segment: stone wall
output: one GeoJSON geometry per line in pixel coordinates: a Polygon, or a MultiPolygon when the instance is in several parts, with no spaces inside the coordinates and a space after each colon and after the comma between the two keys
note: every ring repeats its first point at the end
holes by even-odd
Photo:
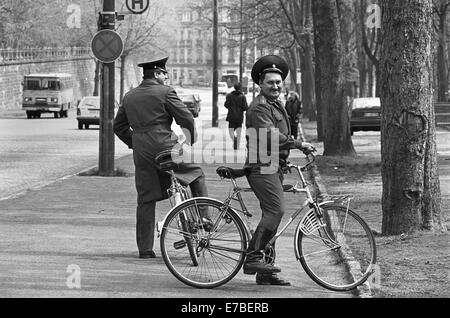
{"type": "MultiPolygon", "coordinates": [[[[74,81],[74,98],[79,101],[82,97],[92,95],[94,91],[95,60],[92,56],[90,48],[80,47],[70,47],[68,48],[39,48],[17,49],[0,49],[0,110],[22,110],[22,85],[24,76],[33,73],[67,73],[72,74],[74,81]]],[[[124,88],[126,93],[132,87],[136,87],[143,76],[132,59],[129,59],[125,71],[124,88]]],[[[119,101],[120,91],[120,73],[118,68],[121,62],[116,61],[116,81],[115,86],[116,96],[116,100],[119,101]]]]}
{"type": "Polygon", "coordinates": [[[74,83],[74,97],[78,100],[87,95],[92,95],[94,88],[95,62],[91,57],[86,59],[60,60],[59,61],[14,63],[0,65],[0,110],[13,110],[22,108],[22,90],[23,76],[32,73],[69,73],[73,75],[74,83]]]}

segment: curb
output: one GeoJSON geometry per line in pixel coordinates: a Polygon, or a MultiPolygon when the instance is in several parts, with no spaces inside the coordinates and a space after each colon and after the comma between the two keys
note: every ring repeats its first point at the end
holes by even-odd
{"type": "MultiPolygon", "coordinates": [[[[325,187],[321,180],[321,176],[316,164],[315,163],[309,171],[310,177],[313,181],[315,190],[316,188],[318,198],[322,201],[329,196],[325,187]]],[[[353,291],[356,297],[361,298],[373,298],[373,294],[368,281],[367,281],[353,291]]],[[[346,256],[345,259],[346,259],[348,268],[350,268],[350,272],[357,271],[356,267],[360,267],[358,262],[351,256],[346,256]]],[[[300,124],[299,133],[300,137],[302,141],[306,141],[302,126],[300,124]]]]}
{"type": "MultiPolygon", "coordinates": [[[[326,189],[321,180],[321,177],[316,165],[315,164],[310,172],[310,175],[314,182],[314,185],[318,193],[318,196],[322,202],[324,200],[329,196],[326,189]]],[[[368,282],[369,278],[367,281],[353,291],[358,298],[373,298],[373,293],[368,282]]],[[[347,263],[348,268],[350,268],[350,272],[356,272],[358,267],[360,267],[359,262],[350,255],[346,255],[345,259],[347,263]]]]}

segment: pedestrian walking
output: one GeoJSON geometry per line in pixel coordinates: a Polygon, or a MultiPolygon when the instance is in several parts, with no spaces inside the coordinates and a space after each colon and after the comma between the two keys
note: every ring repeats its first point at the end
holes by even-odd
{"type": "Polygon", "coordinates": [[[300,119],[302,112],[302,104],[298,93],[294,92],[291,92],[289,97],[286,103],[286,110],[289,116],[289,120],[291,128],[291,133],[294,139],[298,139],[298,131],[300,120],[300,119]]]}
{"type": "MultiPolygon", "coordinates": [[[[178,136],[172,131],[171,126],[174,119],[186,135],[187,143],[194,144],[196,140],[195,122],[192,114],[178,97],[176,92],[172,87],[165,85],[167,78],[166,64],[168,57],[162,59],[137,65],[143,68],[143,81],[138,87],[128,92],[124,97],[122,105],[119,109],[114,121],[114,132],[133,152],[135,168],[135,182],[137,193],[136,226],[136,239],[140,258],[156,258],[153,248],[154,242],[155,216],[156,202],[169,198],[167,191],[171,181],[169,174],[162,171],[154,160],[161,152],[171,150],[178,145],[178,136]]],[[[189,185],[193,196],[208,196],[205,180],[205,176],[200,166],[188,163],[178,165],[175,171],[176,176],[183,185],[189,185]]],[[[212,222],[208,218],[206,211],[204,216],[204,223],[212,222]]]]}
{"type": "Polygon", "coordinates": [[[278,277],[276,273],[282,272],[279,268],[274,266],[275,258],[271,263],[265,262],[263,251],[267,244],[276,233],[285,210],[284,192],[282,183],[284,176],[282,170],[285,165],[291,149],[300,149],[306,154],[314,151],[313,145],[292,139],[290,130],[289,119],[281,100],[283,83],[289,72],[288,64],[280,57],[275,55],[269,55],[261,58],[253,65],[252,76],[254,82],[259,84],[261,92],[252,102],[247,112],[246,120],[247,136],[247,155],[245,167],[247,171],[247,180],[259,201],[262,212],[262,217],[249,243],[246,259],[244,263],[244,274],[256,275],[256,283],[262,285],[272,285],[289,286],[290,283],[278,277]],[[270,160],[277,160],[277,162],[263,162],[271,152],[270,160]],[[255,130],[257,140],[250,140],[255,130]],[[267,140],[277,135],[278,140],[267,140]],[[278,158],[274,159],[273,153],[278,153],[278,158]]]}
{"type": "Polygon", "coordinates": [[[234,91],[227,95],[226,100],[224,105],[228,110],[227,118],[226,119],[229,123],[229,132],[230,136],[233,141],[233,149],[237,150],[239,146],[241,138],[242,128],[244,117],[244,112],[246,112],[248,108],[247,100],[245,96],[242,91],[242,87],[240,83],[234,84],[234,91]]]}

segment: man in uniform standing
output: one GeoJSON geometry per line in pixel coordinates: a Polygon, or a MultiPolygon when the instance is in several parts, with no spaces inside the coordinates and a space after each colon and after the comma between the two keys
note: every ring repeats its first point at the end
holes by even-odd
{"type": "Polygon", "coordinates": [[[248,109],[246,118],[247,138],[247,157],[245,167],[248,171],[247,180],[259,201],[262,212],[262,217],[249,244],[247,255],[244,265],[244,274],[256,275],[256,283],[262,285],[273,285],[288,286],[291,284],[275,274],[282,271],[272,263],[265,262],[263,253],[267,244],[276,233],[285,210],[285,204],[283,186],[283,174],[282,169],[289,155],[291,149],[300,149],[306,154],[314,152],[314,147],[310,144],[292,139],[288,115],[280,99],[284,81],[289,73],[288,65],[283,59],[275,55],[269,55],[263,57],[256,62],[252,70],[252,76],[254,83],[258,83],[261,89],[261,93],[253,101],[248,109]]]}
{"type": "MultiPolygon", "coordinates": [[[[196,136],[194,117],[180,99],[172,87],[165,85],[167,78],[166,62],[168,57],[160,60],[139,64],[143,68],[144,78],[140,86],[128,92],[125,96],[114,121],[114,132],[133,152],[135,168],[135,181],[138,197],[137,202],[136,238],[140,258],[153,258],[157,256],[153,252],[156,202],[163,200],[168,198],[167,190],[170,185],[170,176],[165,172],[161,171],[155,161],[156,156],[163,151],[172,150],[178,143],[178,136],[172,131],[171,126],[174,120],[182,128],[187,138],[186,143],[194,144],[196,136]]],[[[205,180],[205,176],[200,166],[192,164],[181,164],[174,170],[177,177],[183,185],[189,185],[193,196],[208,196],[205,180]]],[[[211,222],[206,215],[202,215],[205,223],[211,222]]]]}

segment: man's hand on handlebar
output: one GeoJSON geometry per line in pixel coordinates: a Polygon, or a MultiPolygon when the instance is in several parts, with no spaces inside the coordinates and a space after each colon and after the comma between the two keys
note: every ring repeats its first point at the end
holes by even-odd
{"type": "Polygon", "coordinates": [[[304,142],[300,145],[302,146],[298,149],[301,150],[305,155],[309,155],[315,152],[317,152],[316,151],[315,147],[312,144],[304,142]]]}

